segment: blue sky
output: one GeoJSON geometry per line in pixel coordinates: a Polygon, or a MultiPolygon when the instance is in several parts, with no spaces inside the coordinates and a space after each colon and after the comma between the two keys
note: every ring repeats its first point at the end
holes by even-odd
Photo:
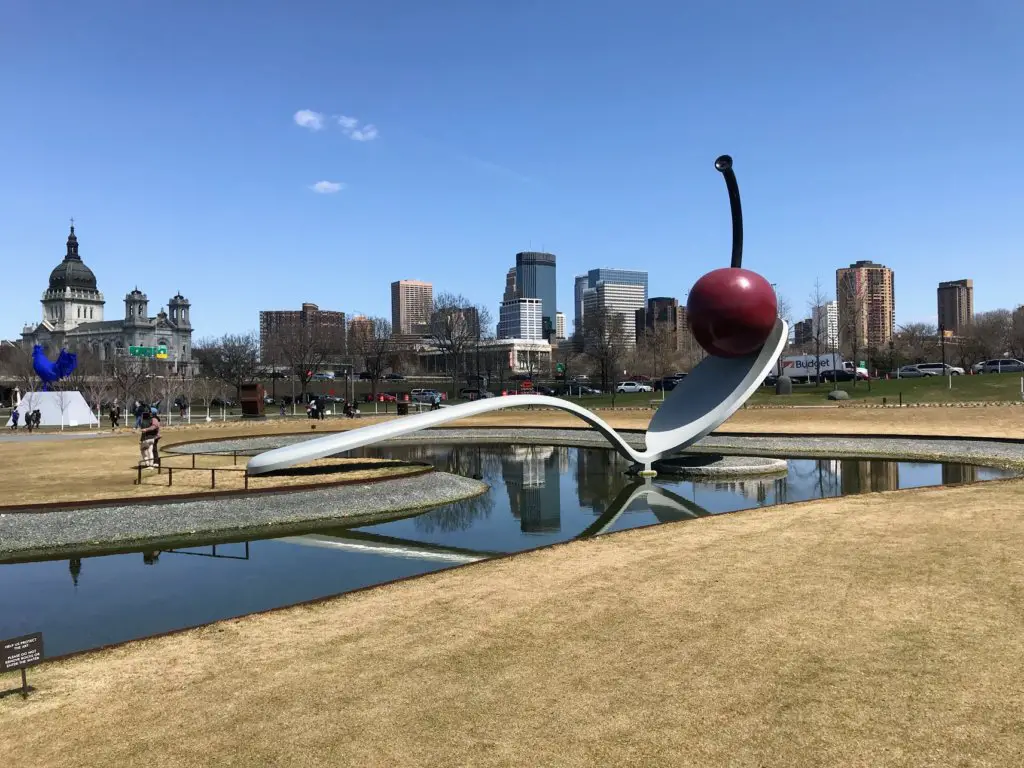
{"type": "Polygon", "coordinates": [[[937,281],[973,277],[978,311],[1024,303],[1024,206],[1021,84],[1024,80],[1024,4],[1018,0],[803,2],[547,0],[398,0],[389,3],[180,0],[170,4],[117,1],[28,3],[0,0],[4,21],[0,31],[0,251],[9,281],[0,312],[0,336],[15,337],[26,320],[36,321],[47,276],[63,255],[68,218],[75,216],[83,257],[97,275],[112,317],[121,316],[123,295],[136,284],[149,294],[153,311],[179,289],[191,299],[199,336],[256,328],[259,310],[315,302],[326,308],[390,316],[389,282],[414,277],[496,308],[517,250],[546,249],[558,255],[559,307],[571,318],[572,276],[595,266],[648,269],[652,295],[684,296],[697,277],[729,262],[728,204],[712,160],[723,151],[734,155],[747,219],[745,265],[764,274],[801,314],[817,277],[833,293],[835,268],[868,257],[896,269],[897,323],[934,319],[937,281]],[[321,131],[314,118],[294,121],[300,109],[323,114],[321,131]],[[336,192],[315,192],[318,181],[344,185],[336,192]]]}

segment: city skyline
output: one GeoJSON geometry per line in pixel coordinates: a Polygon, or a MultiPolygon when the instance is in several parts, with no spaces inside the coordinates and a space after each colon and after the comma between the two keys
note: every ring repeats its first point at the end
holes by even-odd
{"type": "MultiPolygon", "coordinates": [[[[256,308],[312,303],[387,317],[388,281],[407,274],[494,307],[494,288],[516,250],[544,250],[559,254],[558,306],[572,319],[572,276],[596,264],[624,264],[646,269],[657,292],[682,299],[701,274],[728,263],[730,213],[713,158],[726,151],[736,159],[746,218],[747,265],[768,277],[795,308],[804,304],[816,276],[827,284],[834,267],[871,257],[900,273],[897,324],[934,319],[933,274],[959,279],[969,257],[976,312],[1019,305],[1024,231],[1014,179],[1024,168],[1014,132],[1022,107],[1010,98],[1024,55],[1014,38],[1024,7],[1004,2],[970,14],[951,2],[934,5],[924,17],[913,8],[868,0],[854,12],[829,4],[797,8],[751,6],[738,16],[725,6],[690,8],[662,0],[639,7],[567,2],[556,13],[542,5],[506,7],[457,3],[440,8],[324,5],[316,20],[264,4],[247,11],[185,0],[174,7],[148,6],[106,18],[79,4],[62,7],[62,23],[75,34],[54,36],[52,15],[37,4],[14,4],[0,63],[16,75],[0,85],[5,100],[31,117],[0,124],[0,143],[10,148],[0,198],[0,254],[17,266],[22,287],[43,284],[42,266],[60,255],[53,235],[72,214],[89,240],[92,265],[108,277],[110,295],[123,294],[142,265],[156,295],[189,294],[197,327],[235,332],[253,328],[256,308]],[[527,35],[537,50],[524,61],[515,42],[527,35]],[[717,32],[728,27],[732,44],[722,47],[717,32]],[[978,162],[981,149],[1000,163],[978,162]],[[242,52],[260,49],[258,64],[242,52]]],[[[8,337],[36,314],[36,290],[21,288],[0,309],[0,325],[8,337]]]]}
{"type": "MultiPolygon", "coordinates": [[[[938,328],[943,325],[943,313],[958,312],[962,320],[955,324],[956,330],[964,330],[978,312],[974,305],[974,282],[972,278],[934,282],[939,299],[935,315],[920,322],[938,328]],[[943,309],[944,302],[952,302],[956,308],[943,309]]],[[[594,289],[587,286],[603,281],[642,284],[645,298],[648,293],[648,276],[646,270],[617,267],[599,267],[573,276],[573,314],[577,316],[582,307],[583,294],[594,289]]],[[[390,282],[391,307],[390,318],[396,334],[403,335],[398,319],[407,303],[409,291],[422,295],[417,297],[415,315],[425,318],[434,293],[434,286],[430,281],[406,278],[390,282]]],[[[837,307],[844,302],[839,296],[841,274],[856,267],[879,268],[888,272],[891,295],[885,301],[895,305],[888,313],[895,318],[895,307],[899,306],[894,283],[895,271],[886,265],[869,260],[860,260],[846,267],[836,267],[836,295],[829,294],[832,312],[838,312],[837,307]]],[[[518,295],[520,291],[516,283],[517,267],[512,267],[506,271],[504,290],[501,298],[497,303],[498,311],[493,318],[491,331],[500,334],[498,327],[502,305],[510,295],[518,295]]],[[[797,303],[791,305],[793,329],[793,344],[799,344],[797,337],[803,332],[799,324],[808,319],[811,313],[809,309],[797,303]]],[[[344,310],[352,317],[388,317],[387,313],[378,314],[344,310]]],[[[242,331],[255,331],[260,329],[263,311],[253,308],[258,321],[242,331]]],[[[561,315],[569,337],[573,336],[568,326],[568,315],[561,309],[556,309],[555,315],[561,315]]],[[[17,339],[17,334],[0,330],[0,338],[17,339]]],[[[466,297],[470,304],[491,306],[487,301],[476,301],[474,297],[466,297]]],[[[537,252],[526,252],[532,257],[537,256],[555,258],[553,254],[537,252]]],[[[1024,304],[1016,304],[1009,307],[998,307],[1020,312],[1024,304]]],[[[901,324],[891,319],[892,332],[898,332],[901,324]]],[[[829,322],[831,330],[838,320],[830,315],[829,322]]],[[[681,296],[675,296],[685,308],[685,292],[681,296]]],[[[946,321],[946,332],[953,331],[954,324],[946,321]]],[[[889,337],[885,336],[881,343],[887,343],[889,337]]],[[[837,333],[834,338],[839,339],[843,334],[837,333]]],[[[879,338],[873,335],[873,341],[877,342],[879,338]]],[[[556,278],[556,294],[559,282],[556,278]]],[[[421,324],[421,333],[426,331],[421,324]]],[[[302,305],[311,303],[303,300],[302,305]]],[[[562,282],[570,282],[563,277],[562,282]]],[[[523,256],[521,251],[516,258],[523,256]]],[[[27,321],[28,326],[34,321],[27,321]]],[[[218,328],[216,332],[224,332],[218,328]]]]}

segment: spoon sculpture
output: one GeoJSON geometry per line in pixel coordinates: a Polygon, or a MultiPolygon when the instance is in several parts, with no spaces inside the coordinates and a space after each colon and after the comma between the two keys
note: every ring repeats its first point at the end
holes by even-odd
{"type": "Polygon", "coordinates": [[[637,464],[644,476],[653,476],[652,462],[693,444],[727,420],[754,393],[774,367],[788,337],[788,324],[777,316],[777,300],[771,285],[760,275],[742,267],[743,228],[739,194],[731,157],[723,154],[714,165],[724,176],[730,198],[733,228],[732,266],[707,273],[693,286],[687,304],[687,321],[698,343],[709,355],[671,391],[654,415],[646,431],[644,450],[635,448],[596,414],[568,400],[540,395],[515,395],[477,400],[273,449],[251,458],[246,471],[252,476],[279,470],[468,417],[502,409],[534,405],[569,411],[602,433],[617,451],[637,464]]]}

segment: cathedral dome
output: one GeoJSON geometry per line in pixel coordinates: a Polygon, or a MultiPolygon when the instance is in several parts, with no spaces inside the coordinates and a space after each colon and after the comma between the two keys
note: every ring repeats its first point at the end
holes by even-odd
{"type": "Polygon", "coordinates": [[[75,290],[97,291],[97,283],[94,273],[84,263],[78,253],[78,241],[72,224],[67,243],[67,252],[61,263],[52,270],[49,279],[49,290],[54,291],[62,291],[67,288],[75,290]]]}

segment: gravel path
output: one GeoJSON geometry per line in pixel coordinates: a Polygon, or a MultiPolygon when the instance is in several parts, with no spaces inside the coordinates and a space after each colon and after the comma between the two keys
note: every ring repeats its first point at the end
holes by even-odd
{"type": "Polygon", "coordinates": [[[260,537],[284,535],[297,528],[308,532],[315,524],[334,525],[340,519],[350,520],[364,518],[376,521],[402,515],[414,509],[437,506],[469,498],[489,490],[487,483],[439,471],[417,477],[288,493],[269,493],[176,502],[99,507],[38,513],[0,514],[0,561],[58,554],[64,551],[96,554],[146,543],[156,549],[199,544],[203,535],[236,533],[260,537]]]}
{"type": "MultiPolygon", "coordinates": [[[[736,455],[829,457],[865,457],[965,463],[1024,470],[1024,441],[1015,443],[981,440],[958,440],[939,438],[863,437],[743,436],[711,435],[689,448],[688,452],[718,452],[736,455]]],[[[442,428],[407,435],[388,442],[393,445],[433,442],[458,442],[469,441],[494,444],[557,444],[590,447],[608,447],[607,441],[592,429],[566,429],[442,428]]],[[[169,449],[183,453],[221,451],[252,455],[277,447],[309,439],[306,435],[281,435],[219,441],[176,446],[169,449]]],[[[619,431],[630,445],[644,447],[643,433],[619,431]]]]}

